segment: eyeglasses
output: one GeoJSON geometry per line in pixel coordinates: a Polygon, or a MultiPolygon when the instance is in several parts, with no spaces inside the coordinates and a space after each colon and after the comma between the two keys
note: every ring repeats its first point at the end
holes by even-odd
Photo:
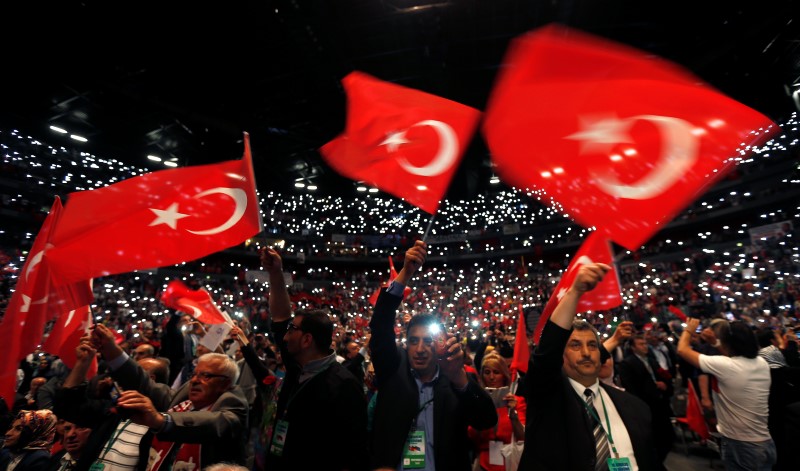
{"type": "Polygon", "coordinates": [[[214,378],[221,378],[230,379],[227,375],[215,374],[204,372],[195,372],[190,379],[197,377],[200,382],[206,383],[214,378]]]}
{"type": "Polygon", "coordinates": [[[290,322],[287,327],[287,332],[292,330],[296,330],[302,332],[302,328],[299,326],[291,322],[290,322]]]}

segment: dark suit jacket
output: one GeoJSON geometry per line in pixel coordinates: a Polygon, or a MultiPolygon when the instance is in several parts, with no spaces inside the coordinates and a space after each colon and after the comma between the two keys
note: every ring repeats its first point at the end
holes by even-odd
{"type": "MultiPolygon", "coordinates": [[[[51,456],[47,451],[43,450],[25,451],[25,455],[15,468],[16,471],[47,471],[50,465],[51,456]]],[[[11,459],[11,455],[6,448],[0,451],[0,470],[4,471],[6,470],[11,459]]]]}
{"type": "MultiPolygon", "coordinates": [[[[663,405],[663,401],[670,396],[671,383],[667,382],[668,390],[663,392],[657,388],[656,384],[642,361],[634,354],[630,354],[619,364],[619,373],[622,387],[629,393],[641,399],[646,403],[651,406],[651,410],[660,409],[663,405]]],[[[654,368],[652,362],[650,368],[654,368]]],[[[661,379],[657,378],[655,379],[661,381],[661,379]]]]}
{"type": "MultiPolygon", "coordinates": [[[[571,333],[548,321],[541,335],[539,344],[531,357],[525,383],[524,396],[527,402],[525,446],[519,470],[595,470],[595,446],[590,422],[581,398],[575,392],[562,370],[564,349],[571,333]]],[[[658,469],[651,430],[650,412],[646,404],[634,396],[599,382],[601,386],[612,400],[629,434],[639,469],[643,471],[658,469]]]]}
{"type": "MultiPolygon", "coordinates": [[[[395,312],[402,298],[388,293],[383,289],[378,298],[370,324],[372,334],[370,342],[371,356],[378,385],[377,401],[374,414],[372,445],[372,466],[396,468],[400,462],[409,430],[419,411],[419,391],[409,365],[406,352],[397,346],[394,332],[395,312]]],[[[469,380],[466,391],[457,391],[445,375],[441,374],[434,387],[434,457],[436,470],[458,471],[470,469],[469,452],[471,444],[467,435],[468,425],[480,431],[493,427],[497,422],[497,412],[491,398],[474,380],[469,380]]]]}
{"type": "MultiPolygon", "coordinates": [[[[158,440],[180,443],[201,443],[202,467],[219,462],[229,462],[244,464],[245,458],[245,445],[248,427],[248,404],[241,389],[237,386],[222,394],[208,411],[173,412],[169,414],[175,423],[170,429],[157,435],[158,440]]],[[[176,391],[172,391],[167,385],[154,382],[135,361],[129,359],[122,367],[112,373],[112,377],[119,383],[123,390],[134,389],[149,397],[157,410],[164,411],[188,399],[191,382],[186,382],[176,391]]]]}

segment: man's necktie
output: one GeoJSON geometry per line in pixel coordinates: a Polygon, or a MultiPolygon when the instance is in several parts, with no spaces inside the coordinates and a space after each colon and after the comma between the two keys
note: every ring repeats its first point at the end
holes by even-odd
{"type": "Polygon", "coordinates": [[[609,444],[606,433],[601,424],[598,420],[599,416],[594,406],[593,397],[593,391],[587,387],[584,392],[586,404],[591,413],[588,413],[593,424],[593,435],[595,443],[596,457],[596,470],[608,470],[607,460],[610,456],[609,444]]]}

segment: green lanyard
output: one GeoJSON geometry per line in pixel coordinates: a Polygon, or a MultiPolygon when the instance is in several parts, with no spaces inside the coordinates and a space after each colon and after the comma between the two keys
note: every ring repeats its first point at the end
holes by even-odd
{"type": "Polygon", "coordinates": [[[115,442],[126,428],[132,423],[129,419],[126,422],[115,435],[112,436],[107,445],[105,451],[104,449],[103,455],[98,458],[98,461],[103,460],[112,447],[115,442]]]}
{"type": "MultiPolygon", "coordinates": [[[[598,394],[601,399],[601,403],[603,408],[606,421],[606,433],[607,437],[615,458],[619,458],[619,455],[616,449],[613,439],[611,431],[610,423],[608,417],[608,413],[604,401],[602,393],[599,389],[598,394]]],[[[590,408],[586,401],[582,401],[585,407],[591,416],[602,426],[602,422],[599,418],[596,412],[594,406],[590,408]]]]}

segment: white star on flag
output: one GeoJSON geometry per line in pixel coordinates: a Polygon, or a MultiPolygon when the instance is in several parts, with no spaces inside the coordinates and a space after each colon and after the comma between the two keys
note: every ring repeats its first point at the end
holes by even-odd
{"type": "Polygon", "coordinates": [[[158,217],[149,224],[149,226],[153,226],[161,224],[165,224],[173,229],[177,229],[177,220],[190,216],[189,215],[178,212],[178,203],[173,203],[165,210],[161,210],[153,208],[147,208],[151,211],[158,217]]]}
{"type": "Polygon", "coordinates": [[[401,131],[397,132],[390,133],[384,141],[379,144],[379,146],[386,145],[388,152],[395,152],[398,146],[404,144],[411,142],[405,138],[406,131],[401,131]]]}
{"type": "Polygon", "coordinates": [[[628,134],[631,123],[624,120],[620,120],[616,117],[608,118],[596,119],[580,117],[581,130],[575,133],[565,137],[567,139],[581,141],[581,153],[593,150],[604,150],[614,144],[623,143],[634,143],[628,134]]]}

